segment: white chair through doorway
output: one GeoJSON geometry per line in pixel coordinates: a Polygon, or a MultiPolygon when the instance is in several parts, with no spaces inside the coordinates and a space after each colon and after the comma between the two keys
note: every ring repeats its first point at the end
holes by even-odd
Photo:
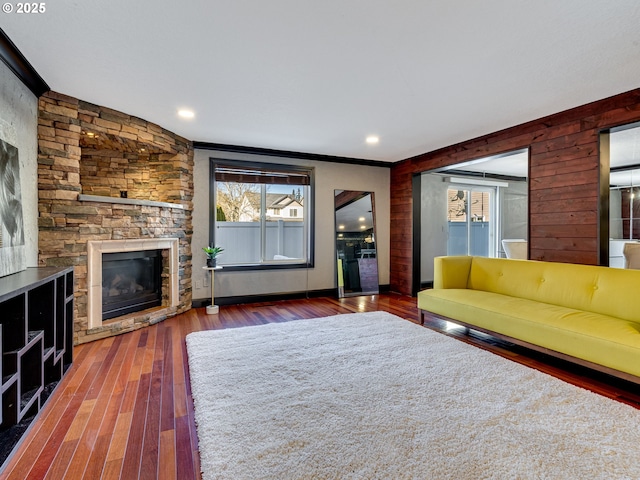
{"type": "Polygon", "coordinates": [[[624,244],[623,250],[623,254],[625,259],[624,268],[629,269],[640,269],[640,243],[636,242],[630,242],[624,244]]]}
{"type": "Polygon", "coordinates": [[[502,245],[504,250],[507,258],[514,259],[528,259],[527,241],[523,239],[502,239],[502,245]]]}

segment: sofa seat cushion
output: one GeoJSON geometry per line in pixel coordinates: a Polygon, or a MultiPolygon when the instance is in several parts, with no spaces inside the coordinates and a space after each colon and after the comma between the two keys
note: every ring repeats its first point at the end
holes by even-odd
{"type": "Polygon", "coordinates": [[[418,294],[418,308],[515,338],[559,352],[618,370],[640,376],[640,324],[618,318],[491,292],[467,289],[436,289],[423,291],[418,294]]]}

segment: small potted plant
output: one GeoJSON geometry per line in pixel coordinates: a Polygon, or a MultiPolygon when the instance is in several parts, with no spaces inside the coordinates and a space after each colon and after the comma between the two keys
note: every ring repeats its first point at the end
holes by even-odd
{"type": "Polygon", "coordinates": [[[224,249],[218,246],[212,247],[208,246],[203,248],[203,250],[207,256],[207,267],[212,267],[210,268],[216,267],[217,258],[221,253],[224,249]]]}

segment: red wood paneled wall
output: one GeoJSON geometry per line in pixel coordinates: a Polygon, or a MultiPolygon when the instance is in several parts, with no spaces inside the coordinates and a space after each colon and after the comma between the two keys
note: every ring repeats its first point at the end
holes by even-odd
{"type": "Polygon", "coordinates": [[[529,205],[530,259],[598,265],[599,249],[599,175],[599,133],[606,129],[640,120],[640,88],[632,91],[572,109],[534,121],[396,163],[391,170],[391,262],[390,284],[393,291],[411,295],[413,255],[412,250],[412,176],[417,173],[522,148],[530,148],[529,205]]]}

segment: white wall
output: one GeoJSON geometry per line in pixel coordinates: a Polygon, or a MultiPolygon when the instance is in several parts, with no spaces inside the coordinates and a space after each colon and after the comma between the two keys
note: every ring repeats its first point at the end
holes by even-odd
{"type": "Polygon", "coordinates": [[[25,239],[26,267],[37,266],[38,258],[38,201],[37,178],[37,129],[38,99],[15,75],[4,63],[0,62],[0,138],[18,148],[18,156],[20,164],[20,175],[25,239]]]}
{"type": "Polygon", "coordinates": [[[447,255],[448,224],[447,209],[448,205],[447,198],[447,190],[451,185],[444,182],[442,175],[424,174],[421,177],[421,234],[420,238],[421,248],[421,282],[432,282],[434,277],[434,257],[438,256],[447,255]]]}
{"type": "Polygon", "coordinates": [[[610,189],[610,201],[609,205],[610,219],[610,226],[609,239],[623,239],[622,202],[622,195],[620,189],[610,189]]]}
{"type": "MultiPolygon", "coordinates": [[[[301,292],[336,288],[334,226],[334,189],[371,191],[375,194],[379,273],[379,284],[389,285],[390,259],[390,168],[304,160],[284,159],[271,157],[225,153],[227,159],[259,161],[315,167],[315,267],[308,269],[264,270],[241,272],[217,271],[215,275],[215,295],[220,297],[301,292]]],[[[208,272],[200,268],[206,263],[202,247],[209,244],[209,160],[214,151],[196,149],[194,160],[194,198],[193,221],[194,228],[192,245],[193,257],[193,272],[192,279],[194,299],[204,299],[210,297],[210,287],[205,286],[208,272]]]]}
{"type": "MultiPolygon", "coordinates": [[[[528,182],[521,182],[509,181],[509,187],[500,189],[502,193],[501,214],[501,239],[528,239],[528,182]]],[[[498,248],[503,252],[501,243],[498,248]]]]}

